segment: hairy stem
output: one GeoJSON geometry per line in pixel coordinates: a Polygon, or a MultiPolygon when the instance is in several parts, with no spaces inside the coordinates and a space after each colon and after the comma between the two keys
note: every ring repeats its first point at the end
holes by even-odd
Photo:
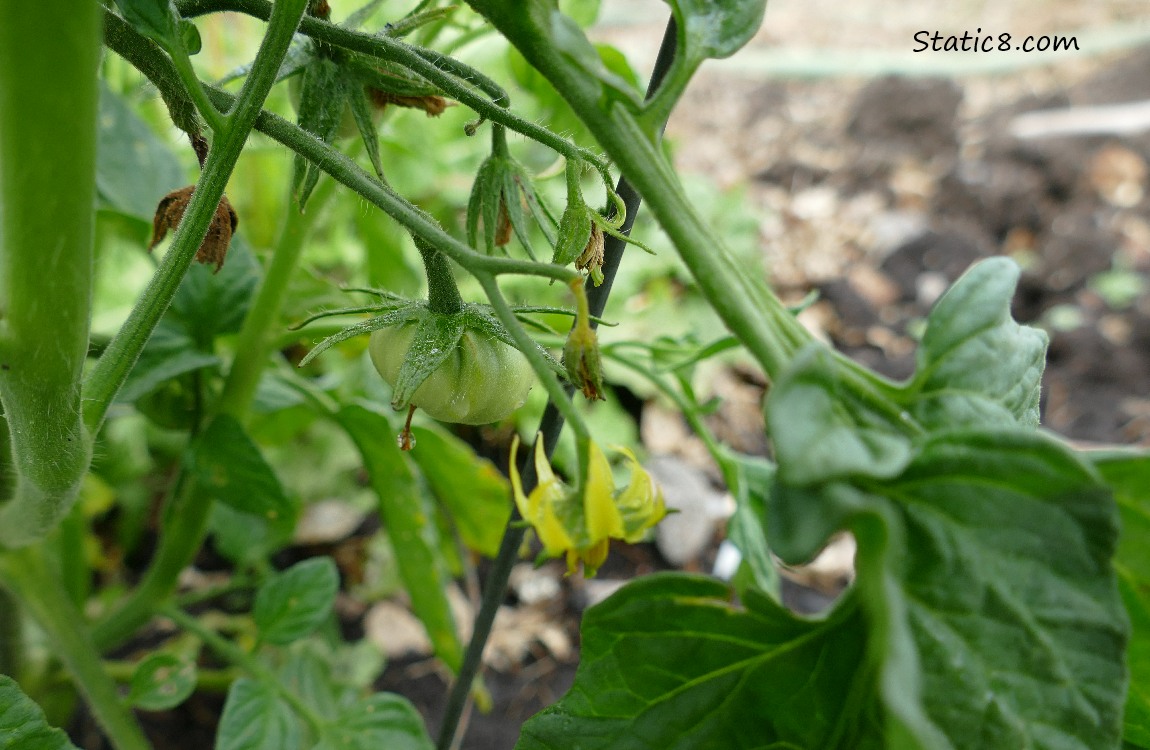
{"type": "Polygon", "coordinates": [[[758,361],[771,379],[777,378],[798,350],[813,339],[767,287],[760,274],[748,274],[722,242],[700,217],[685,194],[670,163],[635,110],[624,101],[616,99],[581,67],[577,66],[549,41],[553,31],[548,13],[511,8],[495,0],[470,0],[470,4],[483,14],[524,54],[530,64],[553,84],[646,201],[714,309],[758,361]]]}
{"type": "Polygon", "coordinates": [[[0,547],[26,545],[42,538],[71,506],[90,461],[91,439],[81,419],[81,372],[87,352],[91,293],[100,28],[97,4],[47,0],[41,3],[17,3],[5,8],[0,28],[0,397],[7,426],[9,455],[0,458],[3,470],[12,474],[12,496],[0,499],[0,547]]]}
{"type": "Polygon", "coordinates": [[[59,575],[50,566],[42,548],[33,546],[10,552],[0,559],[0,580],[24,605],[47,635],[52,645],[53,653],[61,659],[75,680],[95,717],[116,750],[150,750],[150,746],[128,708],[121,702],[115,682],[104,670],[97,651],[85,630],[83,615],[69,598],[64,588],[58,583],[59,575]]]}
{"type": "Polygon", "coordinates": [[[447,315],[459,313],[463,308],[463,303],[447,257],[432,246],[418,238],[415,243],[422,257],[428,282],[428,309],[433,312],[447,315]]]}

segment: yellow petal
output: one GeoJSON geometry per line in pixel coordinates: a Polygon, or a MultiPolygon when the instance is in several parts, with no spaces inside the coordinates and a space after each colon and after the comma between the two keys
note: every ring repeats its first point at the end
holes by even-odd
{"type": "Polygon", "coordinates": [[[512,441],[509,464],[509,471],[515,503],[519,510],[521,516],[528,520],[529,513],[528,508],[529,504],[528,499],[523,492],[520,475],[517,466],[517,451],[520,443],[518,434],[515,434],[512,441]]]}
{"type": "Polygon", "coordinates": [[[532,492],[528,500],[529,513],[523,516],[533,526],[548,556],[554,556],[575,546],[572,537],[562,523],[556,511],[556,505],[565,501],[567,490],[559,481],[552,477],[550,481],[538,485],[532,492]]]}
{"type": "Polygon", "coordinates": [[[609,539],[604,539],[589,548],[581,551],[580,555],[583,561],[583,567],[584,577],[594,577],[601,566],[605,561],[608,555],[609,549],[609,539]]]}
{"type": "Polygon", "coordinates": [[[584,506],[588,536],[590,542],[598,542],[612,536],[622,538],[624,531],[623,520],[616,506],[614,498],[614,481],[608,461],[596,444],[592,441],[589,445],[587,474],[584,485],[584,506]]]}
{"type": "Polygon", "coordinates": [[[535,449],[535,465],[537,478],[539,484],[556,481],[549,462],[547,458],[541,434],[536,438],[535,449]]]}
{"type": "Polygon", "coordinates": [[[642,467],[631,451],[625,448],[617,448],[627,456],[631,472],[630,483],[616,496],[616,503],[623,520],[624,532],[621,536],[628,542],[635,542],[642,539],[646,530],[660,521],[667,514],[662,490],[642,467]]]}

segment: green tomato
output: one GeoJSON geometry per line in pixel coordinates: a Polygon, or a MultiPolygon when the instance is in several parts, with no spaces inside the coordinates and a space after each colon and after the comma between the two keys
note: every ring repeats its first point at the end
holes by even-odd
{"type": "MultiPolygon", "coordinates": [[[[411,402],[432,417],[443,422],[469,424],[486,424],[502,420],[523,405],[535,380],[534,373],[524,354],[501,341],[468,329],[463,334],[455,350],[414,392],[411,402]]],[[[385,381],[394,387],[402,364],[407,354],[417,326],[410,323],[373,332],[370,339],[369,350],[373,363],[385,381]]]]}

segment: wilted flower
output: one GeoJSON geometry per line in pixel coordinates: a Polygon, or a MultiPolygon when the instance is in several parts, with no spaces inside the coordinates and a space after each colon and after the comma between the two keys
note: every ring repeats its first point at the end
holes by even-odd
{"type": "Polygon", "coordinates": [[[605,400],[601,359],[596,332],[591,328],[588,302],[583,287],[583,279],[578,279],[571,285],[578,304],[576,319],[565,343],[563,353],[563,363],[571,383],[580,390],[588,400],[605,400]]]}
{"type": "Polygon", "coordinates": [[[629,460],[631,472],[631,482],[620,490],[615,487],[610,465],[602,452],[594,442],[589,443],[582,489],[568,487],[554,475],[547,460],[541,439],[536,441],[534,461],[538,483],[528,496],[524,494],[516,463],[518,440],[516,436],[512,446],[510,473],[516,503],[522,516],[535,530],[547,556],[554,557],[565,554],[569,574],[574,573],[581,561],[585,576],[593,576],[606,559],[611,537],[632,543],[640,541],[646,532],[667,514],[662,492],[630,451],[624,448],[619,449],[629,460]]]}
{"type": "MultiPolygon", "coordinates": [[[[215,266],[215,272],[219,271],[224,262],[231,239],[238,225],[238,216],[225,195],[221,199],[217,206],[205,237],[194,257],[198,262],[215,266]]],[[[179,225],[190,202],[195,186],[188,186],[168,193],[158,204],[153,221],[153,236],[148,248],[149,252],[164,239],[167,233],[179,225]]]]}

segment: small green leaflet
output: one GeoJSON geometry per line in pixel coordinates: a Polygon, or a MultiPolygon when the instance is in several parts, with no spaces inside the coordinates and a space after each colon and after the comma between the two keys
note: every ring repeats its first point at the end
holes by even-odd
{"type": "Polygon", "coordinates": [[[258,590],[253,607],[253,617],[258,628],[261,640],[267,643],[282,645],[290,643],[311,633],[330,616],[339,585],[339,574],[333,561],[327,557],[317,557],[300,562],[268,579],[258,590]]]}
{"type": "Polygon", "coordinates": [[[190,696],[196,687],[196,668],[194,663],[171,654],[162,652],[150,655],[137,666],[131,678],[128,700],[135,707],[149,711],[167,710],[180,704],[190,696]]]}

